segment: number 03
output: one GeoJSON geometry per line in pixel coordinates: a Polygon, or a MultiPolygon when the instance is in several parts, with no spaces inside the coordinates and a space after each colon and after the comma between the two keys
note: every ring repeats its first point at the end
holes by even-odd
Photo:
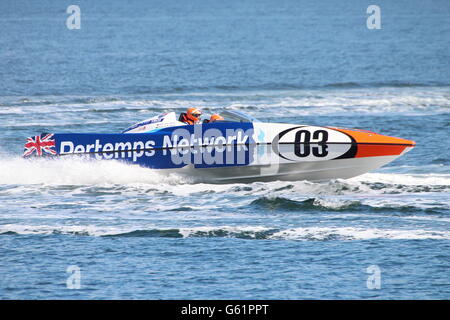
{"type": "Polygon", "coordinates": [[[318,157],[324,157],[328,155],[328,145],[325,144],[328,140],[328,132],[324,130],[318,130],[313,133],[312,137],[314,141],[311,142],[311,132],[306,130],[299,130],[295,136],[295,147],[294,152],[296,156],[301,157],[306,157],[310,155],[312,150],[313,156],[318,157]],[[311,143],[318,144],[317,146],[311,147],[311,143]]]}

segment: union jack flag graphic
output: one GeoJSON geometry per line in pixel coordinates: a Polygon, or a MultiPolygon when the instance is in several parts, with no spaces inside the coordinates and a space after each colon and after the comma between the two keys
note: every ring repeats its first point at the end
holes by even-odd
{"type": "Polygon", "coordinates": [[[53,155],[57,154],[56,150],[54,150],[55,146],[55,141],[53,138],[52,140],[53,134],[42,134],[39,136],[31,137],[27,138],[27,142],[26,142],[23,156],[25,157],[32,156],[35,152],[37,156],[41,156],[45,154],[45,153],[53,155]]]}

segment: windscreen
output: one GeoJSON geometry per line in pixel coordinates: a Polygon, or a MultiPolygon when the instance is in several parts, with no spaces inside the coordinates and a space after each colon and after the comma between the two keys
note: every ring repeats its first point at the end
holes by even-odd
{"type": "Polygon", "coordinates": [[[261,121],[243,112],[235,110],[225,110],[220,113],[220,114],[224,119],[225,121],[240,122],[261,122],[261,121]]]}

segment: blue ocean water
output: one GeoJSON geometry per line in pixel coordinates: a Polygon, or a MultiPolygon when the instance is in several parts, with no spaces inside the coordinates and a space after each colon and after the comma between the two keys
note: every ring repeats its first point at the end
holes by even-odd
{"type": "Polygon", "coordinates": [[[76,1],[81,10],[81,30],[68,30],[66,25],[68,1],[2,0],[0,8],[0,299],[450,299],[450,153],[447,141],[450,130],[450,1],[396,1],[241,1],[76,1]],[[21,158],[25,138],[41,132],[117,132],[138,121],[166,111],[180,112],[194,105],[209,114],[224,107],[243,111],[265,121],[359,128],[416,141],[418,146],[386,167],[352,179],[315,183],[305,181],[215,185],[193,184],[178,176],[115,162],[92,163],[74,159],[27,161],[21,158]],[[381,30],[370,30],[366,28],[367,6],[377,4],[381,9],[381,30]],[[68,289],[69,265],[80,268],[80,289],[68,289]],[[380,270],[380,289],[368,287],[370,265],[380,270]]]}

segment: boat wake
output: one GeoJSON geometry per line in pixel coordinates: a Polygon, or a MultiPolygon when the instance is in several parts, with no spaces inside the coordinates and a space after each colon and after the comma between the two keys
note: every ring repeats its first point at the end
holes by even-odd
{"type": "Polygon", "coordinates": [[[58,235],[100,237],[197,238],[201,237],[222,238],[309,241],[344,241],[377,239],[410,240],[420,239],[449,240],[448,222],[450,224],[448,194],[450,190],[450,176],[445,168],[390,167],[347,180],[336,180],[320,183],[304,181],[287,182],[281,181],[215,185],[203,183],[194,183],[176,175],[168,175],[149,169],[114,161],[93,161],[66,158],[25,160],[19,157],[4,155],[0,157],[0,191],[1,235],[58,235]]]}
{"type": "Polygon", "coordinates": [[[173,174],[167,175],[154,170],[133,165],[129,165],[118,161],[99,161],[82,159],[68,158],[41,159],[37,158],[31,159],[24,159],[20,157],[4,157],[0,159],[0,184],[23,185],[43,184],[48,185],[124,185],[144,183],[145,184],[177,184],[190,182],[186,178],[173,174]]]}
{"type": "Polygon", "coordinates": [[[41,158],[25,159],[18,157],[3,155],[0,159],[0,184],[5,187],[41,185],[50,186],[100,186],[114,188],[131,186],[134,190],[140,186],[146,189],[151,185],[158,191],[163,191],[173,195],[194,194],[200,192],[223,193],[241,195],[251,195],[276,197],[280,195],[284,197],[291,194],[326,195],[379,194],[419,193],[424,192],[450,192],[450,174],[444,172],[448,171],[444,168],[435,173],[414,173],[418,171],[414,167],[410,167],[409,173],[403,169],[403,173],[369,173],[346,180],[331,180],[327,182],[319,183],[304,181],[287,182],[275,181],[266,183],[262,182],[256,182],[245,184],[240,183],[217,185],[212,185],[205,183],[197,183],[192,179],[172,173],[170,174],[117,161],[100,161],[72,158],[41,158]],[[190,184],[190,188],[185,188],[185,184],[190,184]]]}

